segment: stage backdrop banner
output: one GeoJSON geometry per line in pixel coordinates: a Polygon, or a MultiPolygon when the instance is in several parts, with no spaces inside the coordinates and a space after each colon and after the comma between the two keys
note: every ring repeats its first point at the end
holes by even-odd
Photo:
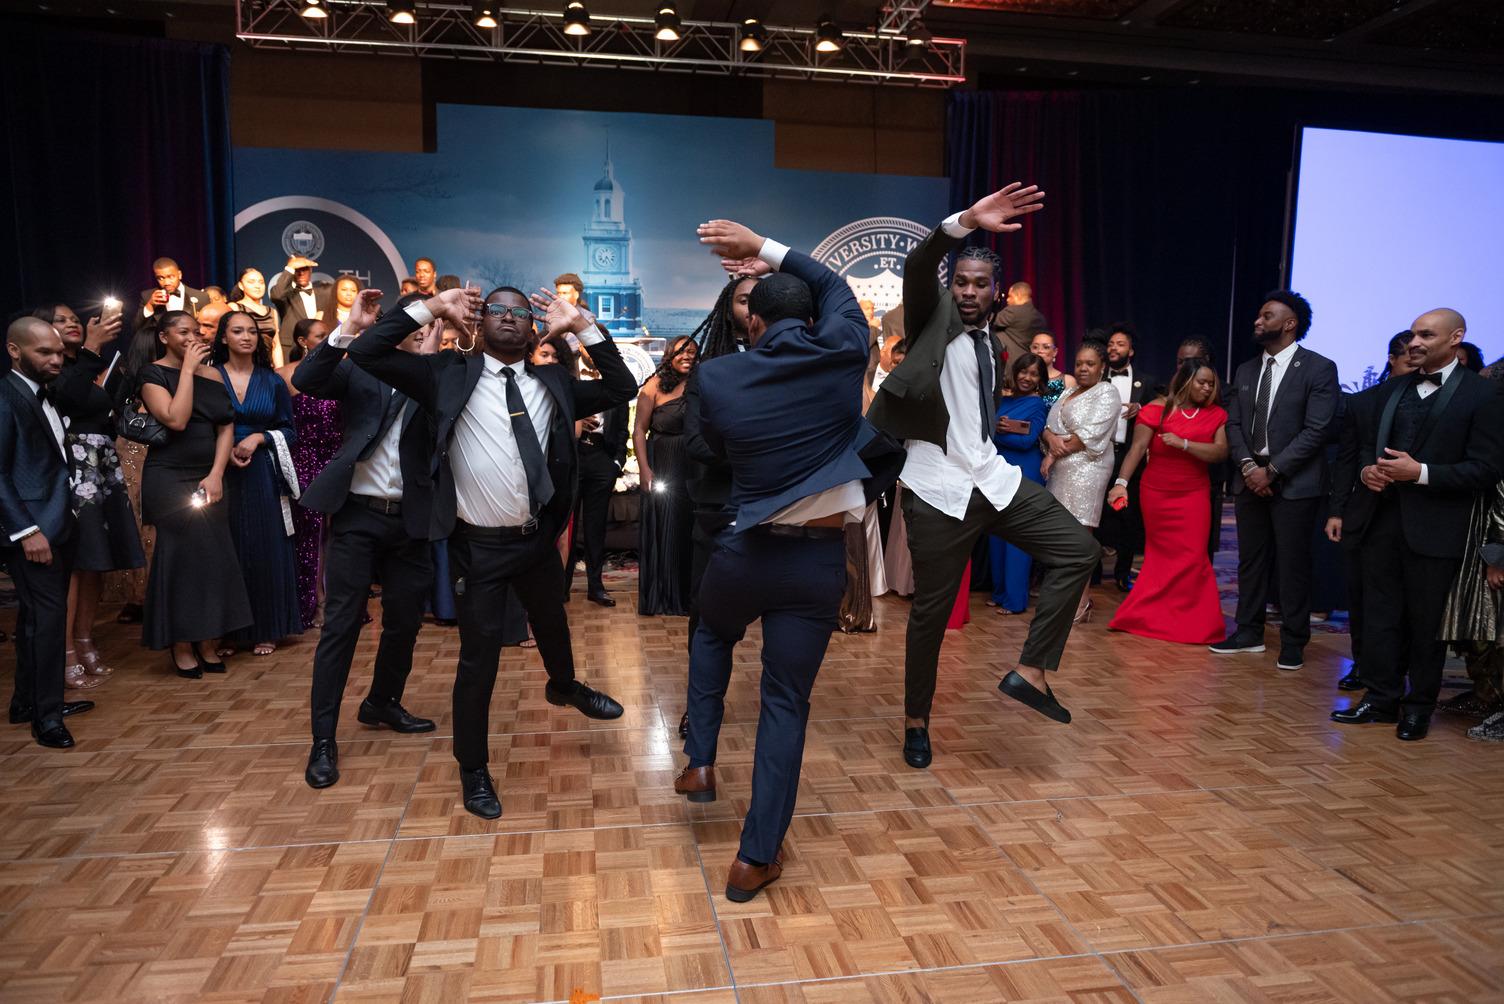
{"type": "Polygon", "coordinates": [[[696,240],[695,226],[712,218],[729,218],[817,257],[845,276],[878,317],[900,299],[904,255],[947,214],[948,179],[785,170],[774,167],[774,124],[756,120],[444,105],[438,109],[437,153],[407,154],[243,148],[235,150],[237,264],[275,273],[293,253],[314,258],[324,279],[347,273],[392,294],[419,256],[433,258],[438,272],[477,282],[484,290],[506,284],[530,291],[569,271],[582,275],[592,308],[616,337],[671,336],[692,330],[712,306],[726,279],[717,262],[696,240]]]}

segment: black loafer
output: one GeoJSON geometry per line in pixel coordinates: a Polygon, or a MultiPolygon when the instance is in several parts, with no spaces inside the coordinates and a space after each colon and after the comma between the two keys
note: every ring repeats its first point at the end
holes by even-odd
{"type": "Polygon", "coordinates": [[[1366,684],[1361,678],[1358,670],[1355,668],[1339,680],[1337,684],[1338,689],[1342,691],[1354,691],[1366,689],[1366,684]]]}
{"type": "Polygon", "coordinates": [[[45,747],[60,749],[74,748],[75,742],[69,731],[62,723],[58,722],[45,728],[39,728],[37,724],[32,724],[32,733],[38,744],[45,747]]]}
{"type": "Polygon", "coordinates": [[[1428,735],[1431,718],[1430,713],[1407,713],[1403,715],[1397,725],[1396,736],[1400,741],[1418,741],[1424,739],[1428,735]]]}
{"type": "Polygon", "coordinates": [[[915,769],[925,769],[932,763],[932,751],[927,729],[922,727],[910,727],[905,729],[905,741],[903,747],[903,758],[906,764],[915,769]]]}
{"type": "Polygon", "coordinates": [[[1368,701],[1363,701],[1355,706],[1347,709],[1334,711],[1329,715],[1333,722],[1343,724],[1394,723],[1398,721],[1398,714],[1392,710],[1386,710],[1368,701]]]}
{"type": "Polygon", "coordinates": [[[314,789],[328,788],[339,781],[337,743],[333,738],[314,739],[305,771],[305,782],[314,789]]]}
{"type": "Polygon", "coordinates": [[[615,607],[618,603],[608,594],[604,590],[597,592],[593,591],[587,594],[588,601],[607,608],[615,607]]]}
{"type": "Polygon", "coordinates": [[[1014,670],[1006,675],[998,685],[998,689],[1007,696],[1060,723],[1069,724],[1071,720],[1071,713],[1059,704],[1048,685],[1042,693],[1014,670]]]}
{"type": "Polygon", "coordinates": [[[357,714],[358,721],[367,726],[378,727],[384,725],[399,733],[409,734],[435,731],[436,726],[432,720],[413,716],[395,700],[387,701],[374,701],[368,696],[359,707],[357,714]]]}
{"type": "Polygon", "coordinates": [[[590,718],[601,720],[611,720],[621,717],[623,709],[620,704],[608,696],[591,688],[579,681],[574,682],[572,692],[566,693],[558,690],[551,680],[545,686],[545,697],[550,704],[557,706],[572,706],[590,718]]]}
{"type": "MultiPolygon", "coordinates": [[[[61,708],[61,713],[64,718],[87,712],[95,708],[95,702],[87,700],[78,701],[63,701],[61,708]]],[[[25,724],[31,721],[34,713],[32,707],[12,705],[9,710],[9,724],[25,724]]]]}
{"type": "Polygon", "coordinates": [[[502,808],[487,770],[483,767],[471,770],[461,768],[460,772],[464,807],[469,812],[484,819],[496,819],[502,815],[502,808]]]}

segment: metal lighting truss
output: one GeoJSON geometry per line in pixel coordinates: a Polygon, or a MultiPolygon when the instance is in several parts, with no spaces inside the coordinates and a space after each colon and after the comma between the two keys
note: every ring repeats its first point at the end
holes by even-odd
{"type": "Polygon", "coordinates": [[[816,53],[814,28],[762,25],[765,35],[760,52],[740,50],[742,24],[684,20],[677,41],[658,41],[653,18],[605,15],[591,17],[589,36],[572,36],[563,31],[562,3],[552,11],[498,6],[491,8],[497,28],[478,28],[473,22],[473,5],[467,0],[417,0],[415,25],[393,24],[384,0],[321,0],[328,17],[313,19],[302,16],[308,0],[237,0],[236,38],[256,47],[303,50],[383,52],[424,57],[556,64],[750,76],[840,80],[858,83],[948,87],[965,82],[965,40],[927,37],[924,45],[910,45],[907,33],[929,0],[888,3],[882,10],[877,31],[845,31],[839,53],[816,53]]]}

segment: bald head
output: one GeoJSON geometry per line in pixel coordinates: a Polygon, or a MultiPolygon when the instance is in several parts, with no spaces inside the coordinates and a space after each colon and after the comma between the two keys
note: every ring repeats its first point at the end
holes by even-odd
{"type": "Polygon", "coordinates": [[[220,320],[229,309],[228,304],[212,302],[198,310],[197,318],[200,339],[206,343],[212,342],[216,334],[220,320]]]}
{"type": "Polygon", "coordinates": [[[48,336],[57,337],[52,325],[38,318],[27,316],[18,319],[11,323],[7,330],[7,343],[23,346],[28,346],[48,336]]]}
{"type": "Polygon", "coordinates": [[[1453,331],[1461,331],[1465,336],[1467,325],[1465,319],[1458,311],[1450,308],[1436,308],[1422,315],[1412,324],[1412,330],[1424,326],[1434,330],[1443,329],[1449,333],[1453,331]]]}
{"type": "Polygon", "coordinates": [[[52,325],[35,317],[27,316],[12,322],[7,330],[7,350],[15,369],[21,374],[40,384],[50,383],[61,371],[63,360],[63,341],[52,325]]]}

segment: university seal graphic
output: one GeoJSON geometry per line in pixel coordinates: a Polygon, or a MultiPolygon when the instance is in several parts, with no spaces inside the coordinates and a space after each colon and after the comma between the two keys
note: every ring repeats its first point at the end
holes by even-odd
{"type": "Polygon", "coordinates": [[[288,224],[282,232],[281,242],[283,249],[289,257],[302,256],[317,260],[323,253],[325,246],[324,233],[311,221],[300,219],[288,224]]]}
{"type": "Polygon", "coordinates": [[[902,280],[904,261],[909,252],[929,234],[929,228],[910,220],[894,217],[872,217],[849,223],[827,236],[812,252],[812,257],[845,278],[858,299],[871,300],[879,317],[902,300],[902,280]]]}

